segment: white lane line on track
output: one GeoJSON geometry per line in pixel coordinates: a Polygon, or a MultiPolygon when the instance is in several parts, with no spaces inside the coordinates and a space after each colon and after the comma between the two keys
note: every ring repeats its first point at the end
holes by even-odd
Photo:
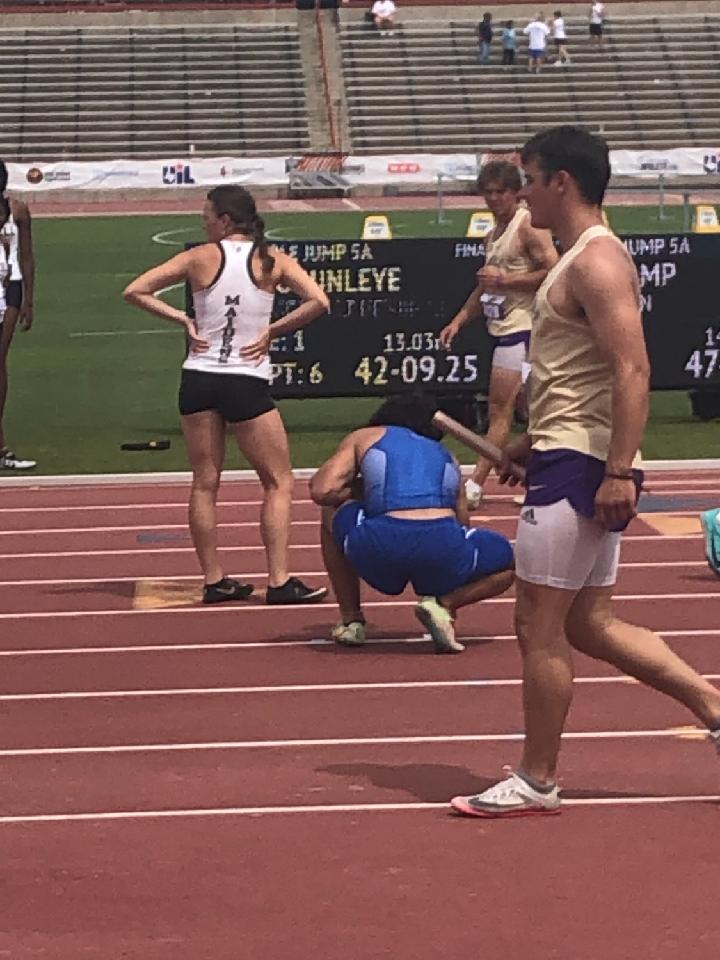
{"type": "MultiPolygon", "coordinates": [[[[132,744],[97,746],[0,749],[0,757],[56,756],[141,753],[206,751],[282,748],[303,748],[345,746],[420,744],[499,742],[515,742],[524,740],[524,732],[511,733],[430,735],[270,740],[132,744]]],[[[562,736],[563,740],[603,740],[661,738],[685,736],[691,731],[699,737],[706,733],[703,729],[686,727],[648,730],[565,732],[562,736]]]]}
{"type": "MultiPolygon", "coordinates": [[[[115,576],[111,575],[104,577],[54,579],[50,578],[32,579],[22,578],[15,580],[0,580],[0,587],[8,586],[75,585],[83,585],[131,583],[141,580],[150,580],[161,583],[173,583],[178,581],[189,582],[195,581],[199,587],[203,578],[195,574],[188,575],[158,574],[145,573],[131,576],[115,576]]],[[[619,569],[646,568],[666,568],[677,569],[678,561],[672,561],[628,562],[619,564],[619,569]]],[[[250,572],[244,571],[235,575],[247,580],[260,579],[267,579],[268,575],[265,571],[250,572]]],[[[315,570],[297,571],[294,575],[301,577],[327,577],[327,571],[320,569],[315,570]]],[[[707,560],[682,561],[683,568],[692,567],[707,568],[707,560]]]]}
{"type": "MultiPolygon", "coordinates": [[[[81,534],[157,531],[170,530],[180,530],[188,532],[188,523],[173,523],[106,526],[7,529],[0,531],[0,536],[23,535],[23,536],[44,535],[81,534]]],[[[217,528],[242,528],[259,529],[259,520],[246,521],[222,522],[217,523],[217,528]]],[[[310,520],[292,519],[292,526],[302,526],[319,527],[320,517],[319,512],[317,517],[310,520]]],[[[507,519],[518,519],[515,517],[507,519]]]]}
{"type": "MultiPolygon", "coordinates": [[[[238,652],[248,650],[282,648],[295,648],[329,646],[335,646],[334,641],[324,638],[317,638],[308,640],[280,640],[214,643],[160,644],[144,644],[133,646],[101,646],[46,648],[29,648],[0,651],[0,658],[77,655],[141,653],[156,652],[206,652],[227,651],[238,652]]],[[[380,645],[410,645],[430,642],[428,635],[421,637],[397,637],[371,638],[367,640],[365,646],[380,645]]],[[[706,629],[695,630],[657,631],[661,637],[675,639],[720,636],[720,630],[706,629]]],[[[515,634],[498,634],[479,636],[460,636],[461,640],[466,643],[506,641],[516,641],[515,634]]]]}
{"type": "MultiPolygon", "coordinates": [[[[74,511],[80,511],[84,513],[91,511],[101,511],[105,513],[115,511],[133,511],[141,509],[164,509],[175,508],[187,510],[187,500],[179,501],[135,503],[82,505],[23,507],[0,507],[0,513],[28,513],[34,515],[38,513],[66,513],[74,511]]],[[[260,507],[263,501],[259,499],[252,500],[222,500],[218,501],[217,507],[234,507],[243,506],[260,507]]],[[[293,505],[314,505],[314,501],[307,499],[293,499],[293,505]]]]}
{"type": "MultiPolygon", "coordinates": [[[[450,813],[449,802],[412,802],[408,803],[382,803],[274,806],[256,807],[193,808],[169,810],[157,810],[71,813],[53,814],[13,815],[0,817],[0,824],[19,824],[65,822],[110,821],[150,819],[238,817],[248,816],[252,817],[294,814],[311,814],[443,811],[450,813]]],[[[683,804],[715,804],[720,802],[720,795],[660,795],[656,796],[578,798],[563,798],[563,807],[641,806],[683,804]]]]}
{"type": "MultiPolygon", "coordinates": [[[[0,553],[0,559],[11,559],[15,560],[25,558],[40,559],[58,557],[85,557],[142,555],[178,553],[194,553],[194,547],[165,547],[161,548],[145,547],[104,550],[91,549],[68,551],[18,552],[0,553]]],[[[624,537],[623,543],[634,542],[642,542],[699,541],[703,538],[701,533],[684,535],[637,535],[629,534],[624,537]]],[[[235,552],[264,551],[264,546],[259,545],[222,546],[217,549],[222,552],[235,552]]],[[[305,544],[291,544],[289,550],[307,549],[320,550],[319,542],[305,544]]],[[[510,539],[511,544],[516,541],[510,539]]]]}
{"type": "MultiPolygon", "coordinates": [[[[188,531],[188,522],[155,524],[148,522],[137,524],[127,524],[107,526],[59,527],[32,527],[5,529],[0,530],[0,536],[19,536],[83,534],[165,531],[177,530],[188,531]]],[[[514,514],[489,516],[471,516],[469,525],[481,528],[485,526],[491,527],[498,522],[519,522],[519,513],[514,514]]],[[[259,519],[240,521],[223,521],[216,524],[217,528],[248,528],[252,530],[259,530],[259,519]]],[[[698,516],[698,511],[677,510],[657,512],[651,516],[694,517],[698,516]]],[[[311,519],[292,519],[293,527],[319,527],[320,517],[319,513],[311,519]]],[[[653,539],[664,535],[654,534],[653,539]]]]}
{"type": "MultiPolygon", "coordinates": [[[[187,509],[187,501],[172,500],[160,502],[146,502],[90,504],[86,506],[81,504],[72,504],[65,506],[54,506],[0,507],[0,513],[45,513],[79,511],[100,511],[152,509],[187,509]]],[[[709,486],[707,490],[700,490],[692,487],[663,489],[655,487],[645,493],[648,498],[667,496],[676,496],[715,493],[720,485],[720,478],[712,481],[702,481],[709,486]]],[[[261,499],[221,500],[217,506],[246,506],[259,507],[262,503],[261,499]]],[[[508,501],[518,494],[489,494],[485,502],[489,504],[508,501]]],[[[294,505],[308,505],[314,502],[308,498],[293,499],[294,505]]],[[[150,333],[164,331],[146,331],[150,333]]],[[[89,486],[90,491],[96,489],[89,486]]],[[[720,501],[720,492],[717,499],[720,501]]]]}
{"type": "MultiPolygon", "coordinates": [[[[9,613],[0,613],[0,620],[56,619],[116,616],[157,616],[165,614],[209,614],[250,612],[255,611],[277,612],[282,611],[286,614],[289,610],[302,611],[306,617],[311,610],[337,610],[337,604],[323,602],[305,606],[286,605],[269,607],[265,604],[221,604],[206,606],[202,605],[141,609],[103,609],[72,611],[21,611],[9,613]]],[[[613,601],[628,601],[701,600],[720,599],[720,593],[692,593],[618,594],[613,597],[613,601]]],[[[364,607],[370,609],[387,607],[391,608],[416,606],[417,600],[403,601],[394,599],[389,601],[371,601],[362,603],[364,607]]],[[[515,596],[490,598],[482,601],[484,607],[490,604],[510,604],[515,602],[515,596]]]]}
{"type": "MultiPolygon", "coordinates": [[[[295,693],[334,693],[390,690],[397,691],[439,688],[497,688],[518,687],[522,685],[521,678],[500,678],[502,679],[461,680],[395,681],[328,684],[307,684],[255,686],[121,690],[65,691],[37,693],[21,693],[0,695],[0,702],[53,701],[107,699],[126,699],[156,697],[216,696],[295,693]]],[[[581,685],[626,684],[635,682],[626,675],[597,677],[575,677],[574,682],[581,685]]],[[[720,680],[720,674],[702,674],[706,680],[720,680]]]]}

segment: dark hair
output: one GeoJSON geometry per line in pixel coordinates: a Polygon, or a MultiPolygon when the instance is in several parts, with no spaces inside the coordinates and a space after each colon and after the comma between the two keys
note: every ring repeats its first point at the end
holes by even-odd
{"type": "Polygon", "coordinates": [[[505,27],[509,29],[513,28],[514,24],[514,21],[512,20],[507,20],[505,26],[507,26],[505,27]]]}
{"type": "Polygon", "coordinates": [[[442,431],[433,425],[432,418],[438,407],[433,399],[425,395],[412,393],[390,397],[377,409],[368,422],[368,426],[393,426],[404,427],[430,439],[439,441],[442,437],[442,431]]]}
{"type": "Polygon", "coordinates": [[[522,163],[536,158],[543,171],[546,184],[555,173],[566,171],[577,184],[580,194],[587,203],[598,206],[602,204],[611,174],[611,170],[608,145],[603,138],[576,126],[564,125],[542,131],[531,138],[521,150],[522,163]]]}
{"type": "Polygon", "coordinates": [[[556,17],[560,17],[562,16],[562,12],[561,10],[558,10],[554,11],[554,16],[556,17]]]}
{"type": "Polygon", "coordinates": [[[0,191],[0,226],[4,224],[9,218],[11,213],[9,200],[0,191]]]}
{"type": "Polygon", "coordinates": [[[0,160],[0,196],[4,194],[6,190],[8,181],[8,170],[6,165],[4,161],[0,160]]]}
{"type": "Polygon", "coordinates": [[[492,13],[488,12],[487,12],[483,14],[483,22],[488,22],[492,20],[492,13]]]}
{"type": "Polygon", "coordinates": [[[270,255],[265,235],[265,226],[264,221],[258,214],[254,198],[246,188],[236,184],[226,184],[215,187],[207,193],[207,198],[212,204],[218,216],[227,215],[239,233],[244,233],[251,237],[255,243],[262,259],[264,272],[269,273],[272,269],[276,260],[270,255]]]}
{"type": "Polygon", "coordinates": [[[492,183],[498,183],[504,188],[519,192],[522,187],[521,173],[516,165],[507,160],[494,160],[483,165],[479,173],[477,184],[478,192],[482,192],[492,183]]]}

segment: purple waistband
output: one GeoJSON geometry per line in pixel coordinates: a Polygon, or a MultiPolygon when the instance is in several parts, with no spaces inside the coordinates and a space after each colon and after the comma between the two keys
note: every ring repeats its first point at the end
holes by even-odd
{"type": "MultiPolygon", "coordinates": [[[[592,520],[595,513],[595,497],[605,475],[605,462],[591,456],[569,449],[556,449],[547,451],[532,451],[528,461],[526,481],[527,486],[526,505],[534,506],[550,505],[566,498],[576,512],[592,520]]],[[[638,498],[645,474],[640,470],[633,470],[633,478],[638,498]]]]}
{"type": "Polygon", "coordinates": [[[531,331],[527,330],[516,333],[500,336],[495,338],[495,346],[513,346],[520,343],[525,343],[526,347],[529,347],[531,331]]]}

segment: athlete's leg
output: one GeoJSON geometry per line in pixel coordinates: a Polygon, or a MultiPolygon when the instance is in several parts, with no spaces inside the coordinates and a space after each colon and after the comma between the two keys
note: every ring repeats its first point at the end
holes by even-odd
{"type": "Polygon", "coordinates": [[[223,418],[215,411],[208,410],[182,416],[182,426],[187,450],[193,474],[192,486],[189,507],[189,521],[192,538],[206,582],[212,584],[221,580],[223,576],[217,549],[216,500],[225,453],[225,424],[223,418]]]}
{"type": "Polygon", "coordinates": [[[447,609],[453,618],[461,608],[499,595],[507,591],[513,584],[515,577],[514,570],[508,569],[484,577],[466,584],[447,594],[438,597],[440,604],[447,609]]]}
{"type": "Polygon", "coordinates": [[[264,495],[260,518],[261,534],[267,557],[269,581],[269,587],[280,587],[289,580],[289,539],[290,519],[294,481],[286,431],[279,411],[274,409],[251,420],[237,422],[230,425],[242,453],[256,471],[263,487],[264,495]]]}
{"type": "Polygon", "coordinates": [[[565,620],[576,592],[532,583],[519,579],[516,583],[515,625],[523,661],[523,703],[525,722],[525,737],[522,762],[522,771],[541,783],[553,783],[555,777],[562,733],[573,692],[573,670],[571,648],[565,634],[565,620]]]}
{"type": "MultiPolygon", "coordinates": [[[[497,446],[502,448],[506,444],[511,432],[516,399],[522,385],[521,371],[494,365],[491,370],[488,402],[489,424],[486,438],[497,446]]],[[[482,457],[478,462],[473,474],[473,479],[481,488],[492,468],[492,462],[482,457]]]]}
{"type": "Polygon", "coordinates": [[[577,513],[566,499],[547,506],[535,507],[521,515],[515,548],[515,559],[517,572],[515,622],[523,663],[523,699],[526,729],[522,766],[524,772],[542,784],[554,781],[564,721],[572,698],[573,682],[572,650],[566,635],[566,618],[575,598],[601,566],[599,559],[604,561],[607,572],[611,572],[619,550],[619,534],[609,534],[593,521],[577,513]]]}
{"type": "Polygon", "coordinates": [[[323,506],[321,524],[321,547],[324,564],[332,585],[343,623],[363,622],[360,598],[360,578],[343,553],[337,542],[333,529],[333,521],[337,512],[336,508],[323,506]]]}
{"type": "Polygon", "coordinates": [[[3,425],[8,389],[8,368],[7,361],[9,350],[19,315],[19,308],[7,306],[4,315],[4,320],[0,326],[0,452],[6,451],[6,445],[3,425]]]}
{"type": "Polygon", "coordinates": [[[624,673],[629,675],[684,704],[698,719],[710,729],[720,728],[720,690],[703,678],[683,660],[652,630],[620,621],[613,616],[611,604],[613,587],[586,587],[576,597],[569,611],[566,623],[568,640],[574,648],[594,658],[608,662],[624,673]]]}

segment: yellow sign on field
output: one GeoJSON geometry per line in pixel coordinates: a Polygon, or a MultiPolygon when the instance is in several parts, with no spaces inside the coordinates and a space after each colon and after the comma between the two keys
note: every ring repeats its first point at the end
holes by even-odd
{"type": "Polygon", "coordinates": [[[695,206],[694,224],[693,229],[695,233],[720,233],[720,225],[716,208],[712,205],[706,204],[695,206]]]}
{"type": "Polygon", "coordinates": [[[494,215],[488,210],[476,211],[471,214],[466,234],[467,238],[484,238],[493,230],[496,224],[494,215]]]}
{"type": "Polygon", "coordinates": [[[392,239],[392,233],[387,215],[369,215],[365,217],[362,234],[362,240],[373,240],[392,239]]]}

